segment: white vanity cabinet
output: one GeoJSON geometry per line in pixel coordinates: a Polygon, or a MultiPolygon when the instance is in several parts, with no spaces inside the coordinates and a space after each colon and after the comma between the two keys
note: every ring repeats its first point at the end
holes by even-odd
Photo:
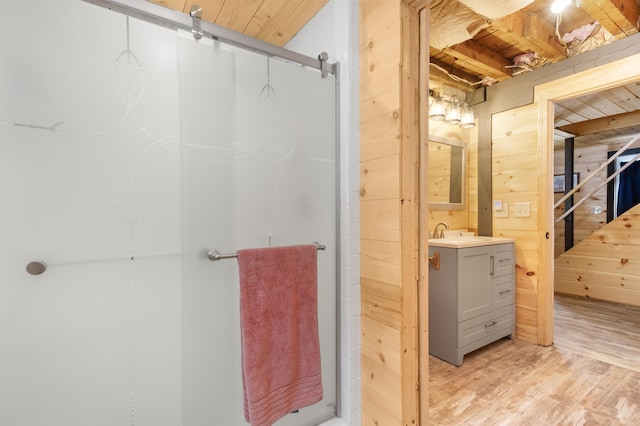
{"type": "Polygon", "coordinates": [[[482,245],[469,243],[463,244],[430,243],[429,255],[433,256],[437,252],[440,256],[440,269],[429,268],[429,353],[439,358],[458,366],[462,364],[464,355],[503,337],[508,336],[513,337],[515,330],[515,251],[513,242],[506,242],[502,239],[486,239],[482,245]]]}

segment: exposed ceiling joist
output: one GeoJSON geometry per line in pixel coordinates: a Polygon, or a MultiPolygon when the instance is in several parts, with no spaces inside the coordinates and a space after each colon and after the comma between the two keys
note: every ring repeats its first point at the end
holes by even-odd
{"type": "Polygon", "coordinates": [[[636,127],[640,121],[640,110],[628,112],[600,118],[592,120],[588,120],[562,126],[557,128],[558,130],[572,134],[576,136],[584,136],[603,132],[607,131],[620,130],[636,127]]]}
{"type": "Polygon", "coordinates": [[[470,68],[481,70],[484,75],[499,81],[507,79],[511,74],[507,67],[513,63],[494,52],[472,41],[467,41],[443,50],[448,54],[456,58],[456,60],[466,64],[470,68]]]}
{"type": "Polygon", "coordinates": [[[452,86],[464,91],[468,90],[470,84],[474,85],[479,83],[481,81],[475,76],[455,68],[451,65],[434,58],[431,58],[430,62],[435,66],[430,66],[430,74],[429,79],[434,82],[449,86],[452,86]]]}
{"type": "Polygon", "coordinates": [[[496,20],[492,21],[492,25],[497,31],[494,35],[509,45],[513,46],[523,52],[538,52],[546,58],[553,61],[558,60],[566,56],[564,48],[555,36],[555,29],[547,23],[540,24],[536,18],[528,15],[536,15],[520,11],[496,20]],[[525,16],[527,17],[525,25],[525,16]]]}
{"type": "MultiPolygon", "coordinates": [[[[476,77],[490,84],[510,78],[522,72],[527,72],[628,36],[638,32],[640,6],[636,0],[584,0],[573,2],[559,16],[551,12],[552,0],[537,0],[530,2],[516,0],[509,2],[511,6],[523,6],[518,9],[514,7],[504,9],[505,16],[492,16],[488,21],[488,26],[478,29],[477,24],[488,18],[476,12],[490,8],[492,13],[502,9],[492,7],[508,0],[492,0],[491,5],[484,0],[435,0],[431,3],[432,19],[438,23],[431,27],[431,56],[476,77]],[[454,41],[450,34],[467,34],[467,39],[454,41]],[[521,63],[521,59],[538,58],[535,64],[521,63]],[[563,35],[570,35],[570,40],[562,41],[563,35]],[[461,16],[464,10],[464,21],[461,16]]],[[[475,90],[476,86],[468,86],[467,91],[475,90]]]]}
{"type": "Polygon", "coordinates": [[[523,37],[535,45],[532,51],[536,52],[547,59],[556,62],[562,59],[566,58],[566,52],[564,47],[555,34],[555,27],[546,22],[542,17],[535,13],[524,13],[524,20],[523,37]]]}
{"type": "Polygon", "coordinates": [[[581,7],[586,11],[617,39],[623,38],[637,32],[638,19],[640,15],[640,7],[635,0],[581,0],[581,7]]]}

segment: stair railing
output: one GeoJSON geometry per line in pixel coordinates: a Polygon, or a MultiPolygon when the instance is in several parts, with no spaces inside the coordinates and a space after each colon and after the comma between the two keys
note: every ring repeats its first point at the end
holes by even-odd
{"type": "MultiPolygon", "coordinates": [[[[633,138],[606,161],[600,165],[597,169],[588,176],[575,187],[554,204],[554,209],[561,205],[567,199],[574,194],[602,170],[624,152],[640,138],[640,134],[639,134],[633,138]]],[[[570,214],[581,204],[627,168],[633,164],[636,160],[640,158],[640,153],[638,153],[626,164],[612,175],[608,177],[606,181],[577,202],[569,209],[562,214],[555,222],[560,222],[570,214]]]]}

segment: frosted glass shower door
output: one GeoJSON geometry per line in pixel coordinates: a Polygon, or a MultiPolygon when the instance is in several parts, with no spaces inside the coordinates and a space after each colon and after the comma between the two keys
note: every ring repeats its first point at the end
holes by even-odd
{"type": "Polygon", "coordinates": [[[127,425],[174,426],[182,424],[180,173],[176,33],[79,1],[0,0],[0,424],[4,426],[121,426],[127,425]],[[49,265],[42,275],[29,275],[25,266],[36,259],[49,265]]]}
{"type": "Polygon", "coordinates": [[[318,241],[328,247],[318,254],[319,325],[324,399],[319,403],[288,415],[276,424],[280,426],[313,425],[336,414],[336,248],[335,77],[321,78],[319,71],[207,40],[196,42],[188,32],[179,41],[179,62],[182,142],[183,194],[183,230],[184,396],[185,426],[199,426],[203,424],[244,425],[241,366],[238,269],[236,258],[212,262],[205,258],[206,249],[216,249],[223,253],[249,248],[303,244],[318,241]]]}
{"type": "Polygon", "coordinates": [[[335,116],[335,78],[301,66],[176,31],[79,0],[0,0],[0,426],[163,426],[244,425],[240,360],[239,291],[237,260],[213,262],[206,258],[208,248],[230,253],[239,249],[320,242],[327,247],[318,254],[320,335],[324,400],[278,422],[278,426],[313,425],[336,414],[336,262],[337,258],[335,116]],[[28,273],[27,267],[32,261],[48,267],[39,276],[28,273]]]}

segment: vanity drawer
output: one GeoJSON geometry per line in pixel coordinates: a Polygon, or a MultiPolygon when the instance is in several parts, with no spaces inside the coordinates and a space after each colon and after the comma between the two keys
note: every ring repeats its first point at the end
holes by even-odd
{"type": "Polygon", "coordinates": [[[496,277],[508,275],[515,273],[515,253],[512,244],[502,244],[494,246],[494,252],[492,253],[491,266],[491,276],[496,277]]]}
{"type": "Polygon", "coordinates": [[[457,345],[459,348],[487,338],[487,343],[491,342],[492,336],[509,331],[514,323],[514,309],[513,305],[509,305],[490,313],[459,323],[457,333],[458,334],[457,345]]]}
{"type": "Polygon", "coordinates": [[[515,296],[514,291],[514,275],[512,274],[494,278],[493,283],[493,292],[494,290],[493,298],[494,296],[493,305],[494,309],[499,309],[509,305],[515,304],[514,303],[515,296]]]}

